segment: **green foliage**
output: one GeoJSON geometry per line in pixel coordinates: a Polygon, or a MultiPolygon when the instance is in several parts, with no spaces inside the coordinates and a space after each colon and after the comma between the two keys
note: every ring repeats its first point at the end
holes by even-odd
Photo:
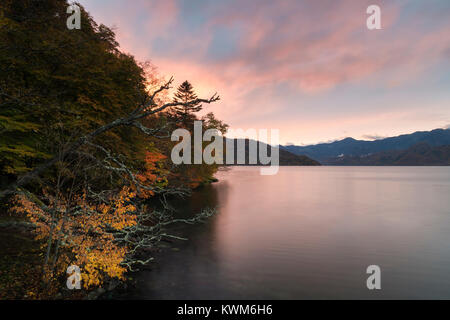
{"type": "MultiPolygon", "coordinates": [[[[104,25],[98,25],[81,6],[81,29],[69,30],[66,26],[68,4],[66,0],[47,0],[43,1],[23,0],[19,1],[5,0],[0,3],[0,134],[0,176],[17,176],[33,168],[58,153],[58,148],[103,125],[128,114],[148,98],[148,92],[156,89],[161,83],[154,66],[148,63],[141,64],[136,62],[133,56],[121,52],[113,31],[104,25]]],[[[101,135],[101,145],[116,154],[121,154],[128,163],[137,168],[144,168],[146,152],[160,149],[169,159],[171,147],[175,144],[168,139],[160,139],[143,135],[137,128],[125,127],[108,131],[101,135]]],[[[195,114],[202,109],[201,104],[176,107],[168,113],[145,119],[143,123],[150,128],[166,126],[171,130],[181,126],[191,131],[193,122],[199,118],[195,114]]],[[[178,182],[207,181],[216,170],[215,166],[200,165],[171,169],[178,182]]],[[[187,102],[197,98],[193,86],[185,80],[179,87],[173,100],[179,102],[187,102]]],[[[225,133],[227,127],[210,113],[203,118],[205,129],[216,128],[225,133]]],[[[157,102],[169,101],[168,96],[161,96],[157,102]]]]}
{"type": "MultiPolygon", "coordinates": [[[[0,173],[21,174],[47,158],[52,152],[53,126],[58,125],[62,126],[64,136],[73,139],[101,125],[127,114],[137,106],[146,95],[144,71],[132,56],[120,52],[112,30],[103,25],[97,25],[86,11],[82,8],[81,30],[68,30],[66,24],[68,2],[61,0],[34,1],[28,0],[10,1],[0,3],[0,130],[2,137],[0,144],[0,173]]],[[[115,151],[129,156],[141,150],[140,157],[144,157],[142,138],[131,145],[136,132],[129,129],[125,130],[117,130],[102,137],[104,143],[115,151]]]]}
{"type": "MultiPolygon", "coordinates": [[[[99,285],[109,277],[124,279],[125,266],[130,267],[138,248],[144,240],[159,241],[162,228],[146,225],[158,221],[167,222],[167,211],[151,218],[158,211],[146,208],[150,197],[161,196],[162,188],[182,186],[172,194],[185,194],[186,186],[194,188],[210,180],[218,167],[211,164],[174,166],[169,159],[174,144],[166,134],[181,126],[190,127],[201,108],[199,104],[175,109],[175,115],[171,112],[160,112],[139,120],[146,132],[161,131],[161,135],[146,135],[123,119],[138,107],[147,107],[150,95],[162,84],[154,66],[148,63],[138,64],[133,56],[120,52],[112,30],[103,25],[97,25],[81,6],[81,29],[69,30],[66,26],[67,0],[1,0],[0,9],[0,188],[9,184],[22,174],[44,163],[43,169],[32,178],[33,183],[25,182],[16,191],[21,195],[5,201],[16,215],[24,214],[35,230],[40,247],[33,251],[32,261],[43,260],[41,271],[33,273],[33,278],[28,279],[24,268],[12,267],[9,271],[3,272],[10,264],[9,258],[22,248],[9,252],[2,252],[7,259],[0,259],[0,279],[11,282],[0,288],[7,297],[32,298],[51,298],[61,287],[59,282],[65,275],[67,265],[77,259],[76,264],[82,266],[88,280],[86,285],[99,285]],[[108,130],[89,140],[80,138],[96,129],[121,118],[123,126],[108,130]],[[156,232],[156,236],[149,236],[144,232],[156,232]],[[137,247],[128,248],[134,240],[137,247]],[[129,229],[139,223],[141,228],[129,229]]],[[[191,85],[185,80],[175,97],[175,101],[188,102],[197,98],[191,85]]],[[[227,127],[211,113],[204,117],[204,129],[216,128],[225,133],[227,127]]],[[[150,102],[159,105],[170,100],[165,92],[150,102]]]]}

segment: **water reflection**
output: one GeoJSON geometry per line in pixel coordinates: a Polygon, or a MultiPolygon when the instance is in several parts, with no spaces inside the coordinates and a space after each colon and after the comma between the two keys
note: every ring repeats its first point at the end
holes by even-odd
{"type": "Polygon", "coordinates": [[[170,250],[160,256],[153,270],[139,273],[139,289],[131,295],[135,298],[192,299],[246,299],[283,298],[287,299],[324,298],[450,298],[450,198],[450,168],[443,167],[282,167],[276,176],[261,176],[257,167],[234,167],[231,171],[219,173],[220,182],[204,188],[195,194],[188,204],[184,203],[184,214],[197,211],[204,206],[218,206],[219,214],[206,224],[177,230],[191,240],[180,244],[177,251],[170,250]],[[382,291],[368,291],[365,285],[367,276],[365,270],[371,264],[378,264],[382,270],[382,291]]]}

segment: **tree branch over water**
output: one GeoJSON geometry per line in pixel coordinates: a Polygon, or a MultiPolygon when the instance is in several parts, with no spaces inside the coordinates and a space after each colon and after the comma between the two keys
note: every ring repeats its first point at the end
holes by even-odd
{"type": "Polygon", "coordinates": [[[173,82],[173,76],[166,83],[160,86],[149,98],[148,102],[143,104],[137,108],[126,117],[117,119],[81,137],[77,140],[68,145],[62,150],[60,154],[56,155],[48,161],[38,166],[31,171],[19,176],[16,181],[6,186],[0,193],[0,198],[3,198],[4,196],[14,194],[18,188],[23,186],[35,179],[45,171],[57,163],[59,159],[72,152],[102,134],[108,131],[121,126],[134,126],[138,128],[147,135],[157,136],[155,134],[161,130],[159,128],[153,129],[147,128],[138,121],[149,116],[159,113],[171,107],[180,106],[185,106],[195,105],[201,103],[205,103],[209,104],[221,100],[217,92],[208,99],[201,99],[201,98],[186,102],[172,102],[166,103],[160,106],[155,102],[157,95],[162,92],[170,89],[173,82]]]}

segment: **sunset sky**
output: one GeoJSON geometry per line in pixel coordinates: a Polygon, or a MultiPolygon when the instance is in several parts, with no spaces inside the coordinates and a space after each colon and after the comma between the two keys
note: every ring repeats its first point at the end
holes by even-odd
{"type": "Polygon", "coordinates": [[[177,85],[187,79],[193,84],[200,96],[207,97],[217,91],[223,100],[206,108],[205,112],[212,111],[233,128],[280,129],[280,143],[309,144],[349,137],[369,139],[449,126],[450,122],[450,0],[394,0],[385,1],[291,0],[217,0],[81,0],[80,2],[96,21],[114,28],[123,51],[131,53],[139,60],[150,60],[158,67],[159,73],[167,77],[174,76],[177,85]],[[380,5],[382,30],[368,30],[366,26],[366,8],[372,4],[380,5]]]}

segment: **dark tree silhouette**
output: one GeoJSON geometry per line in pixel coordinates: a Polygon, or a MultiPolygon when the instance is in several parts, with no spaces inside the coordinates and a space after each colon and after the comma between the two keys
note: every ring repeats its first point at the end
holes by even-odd
{"type": "MultiPolygon", "coordinates": [[[[196,119],[194,113],[198,112],[202,110],[202,106],[199,102],[198,104],[183,105],[179,105],[173,108],[174,115],[182,121],[186,125],[196,119]]],[[[194,91],[193,87],[186,79],[177,89],[177,91],[174,96],[174,102],[179,103],[187,103],[185,102],[196,100],[197,96],[194,91]]]]}

